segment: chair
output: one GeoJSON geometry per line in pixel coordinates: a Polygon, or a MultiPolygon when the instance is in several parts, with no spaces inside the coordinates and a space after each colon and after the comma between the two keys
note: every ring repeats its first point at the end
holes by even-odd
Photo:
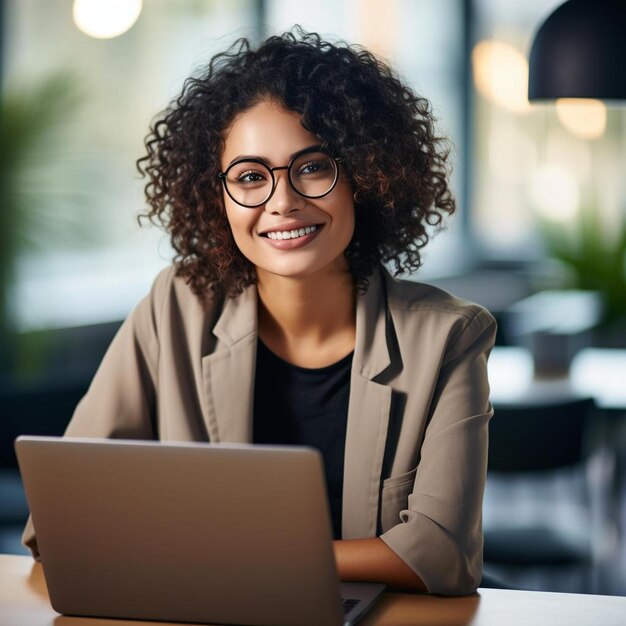
{"type": "Polygon", "coordinates": [[[495,414],[490,423],[489,465],[484,507],[485,563],[489,571],[513,586],[539,590],[588,592],[593,591],[597,548],[603,524],[603,502],[608,502],[609,490],[605,488],[603,498],[591,493],[588,483],[588,464],[593,455],[589,444],[596,415],[594,400],[587,398],[558,398],[528,403],[495,407],[495,414]]]}
{"type": "Polygon", "coordinates": [[[28,515],[28,508],[17,466],[17,461],[13,445],[16,437],[23,434],[36,435],[62,435],[78,402],[87,389],[88,381],[81,379],[42,382],[36,385],[20,385],[13,381],[7,381],[0,384],[0,553],[27,554],[26,549],[20,543],[21,534],[28,515]]]}

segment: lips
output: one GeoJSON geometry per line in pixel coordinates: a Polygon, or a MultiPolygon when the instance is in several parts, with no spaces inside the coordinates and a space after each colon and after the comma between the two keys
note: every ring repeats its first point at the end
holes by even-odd
{"type": "Polygon", "coordinates": [[[321,229],[323,225],[321,224],[309,224],[295,224],[266,230],[266,231],[259,233],[260,236],[273,240],[287,240],[296,239],[300,237],[306,236],[321,229]]]}
{"type": "Polygon", "coordinates": [[[274,231],[270,231],[264,234],[267,238],[274,240],[284,240],[295,239],[299,237],[302,237],[316,231],[318,228],[317,224],[311,226],[303,227],[298,229],[274,231]]]}
{"type": "Polygon", "coordinates": [[[323,228],[323,224],[313,224],[287,230],[271,230],[261,234],[264,240],[272,247],[281,250],[291,250],[299,248],[306,245],[311,241],[317,237],[323,228]]]}

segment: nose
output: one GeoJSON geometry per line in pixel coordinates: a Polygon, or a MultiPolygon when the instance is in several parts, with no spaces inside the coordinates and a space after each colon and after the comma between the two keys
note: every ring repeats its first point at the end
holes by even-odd
{"type": "Polygon", "coordinates": [[[273,193],[265,205],[265,210],[270,213],[283,215],[299,211],[302,207],[303,197],[298,194],[292,187],[289,181],[287,169],[282,170],[274,172],[275,180],[275,187],[273,193]]]}

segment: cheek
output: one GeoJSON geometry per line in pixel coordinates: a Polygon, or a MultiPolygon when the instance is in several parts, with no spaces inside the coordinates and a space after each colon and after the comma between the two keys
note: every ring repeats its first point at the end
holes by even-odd
{"type": "Polygon", "coordinates": [[[339,203],[341,207],[341,213],[335,216],[335,220],[340,220],[342,227],[341,229],[345,236],[349,237],[350,240],[354,234],[355,226],[355,207],[351,191],[349,189],[344,193],[343,193],[339,203]]]}
{"type": "Polygon", "coordinates": [[[255,212],[251,210],[246,212],[242,211],[241,207],[229,205],[229,203],[225,201],[226,216],[236,245],[242,253],[246,256],[245,252],[251,242],[251,234],[253,226],[255,222],[255,212]]]}
{"type": "Polygon", "coordinates": [[[252,223],[251,216],[248,212],[244,212],[241,207],[235,205],[234,207],[232,202],[225,202],[226,216],[234,235],[240,234],[250,229],[252,223]]]}

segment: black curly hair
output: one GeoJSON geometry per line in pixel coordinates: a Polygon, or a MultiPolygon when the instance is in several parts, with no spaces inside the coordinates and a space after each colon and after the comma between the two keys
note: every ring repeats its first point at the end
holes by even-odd
{"type": "Polygon", "coordinates": [[[136,162],[141,175],[148,177],[145,193],[150,209],[139,217],[159,222],[170,235],[175,250],[178,274],[186,278],[197,295],[204,298],[214,293],[234,296],[256,280],[255,268],[236,247],[226,216],[219,176],[224,133],[236,115],[264,99],[274,99],[301,115],[303,127],[319,137],[323,146],[342,158],[342,165],[355,193],[355,233],[345,253],[356,286],[367,290],[367,278],[381,261],[392,263],[396,274],[418,269],[422,262],[420,251],[430,238],[428,226],[441,227],[444,212],[452,215],[456,204],[448,186],[449,141],[436,135],[431,105],[401,82],[390,67],[359,46],[323,41],[320,36],[297,27],[281,35],[269,37],[255,50],[246,39],[239,39],[229,50],[213,57],[203,75],[186,79],[181,95],[164,111],[156,117],[145,140],[146,154],[136,162]]]}

